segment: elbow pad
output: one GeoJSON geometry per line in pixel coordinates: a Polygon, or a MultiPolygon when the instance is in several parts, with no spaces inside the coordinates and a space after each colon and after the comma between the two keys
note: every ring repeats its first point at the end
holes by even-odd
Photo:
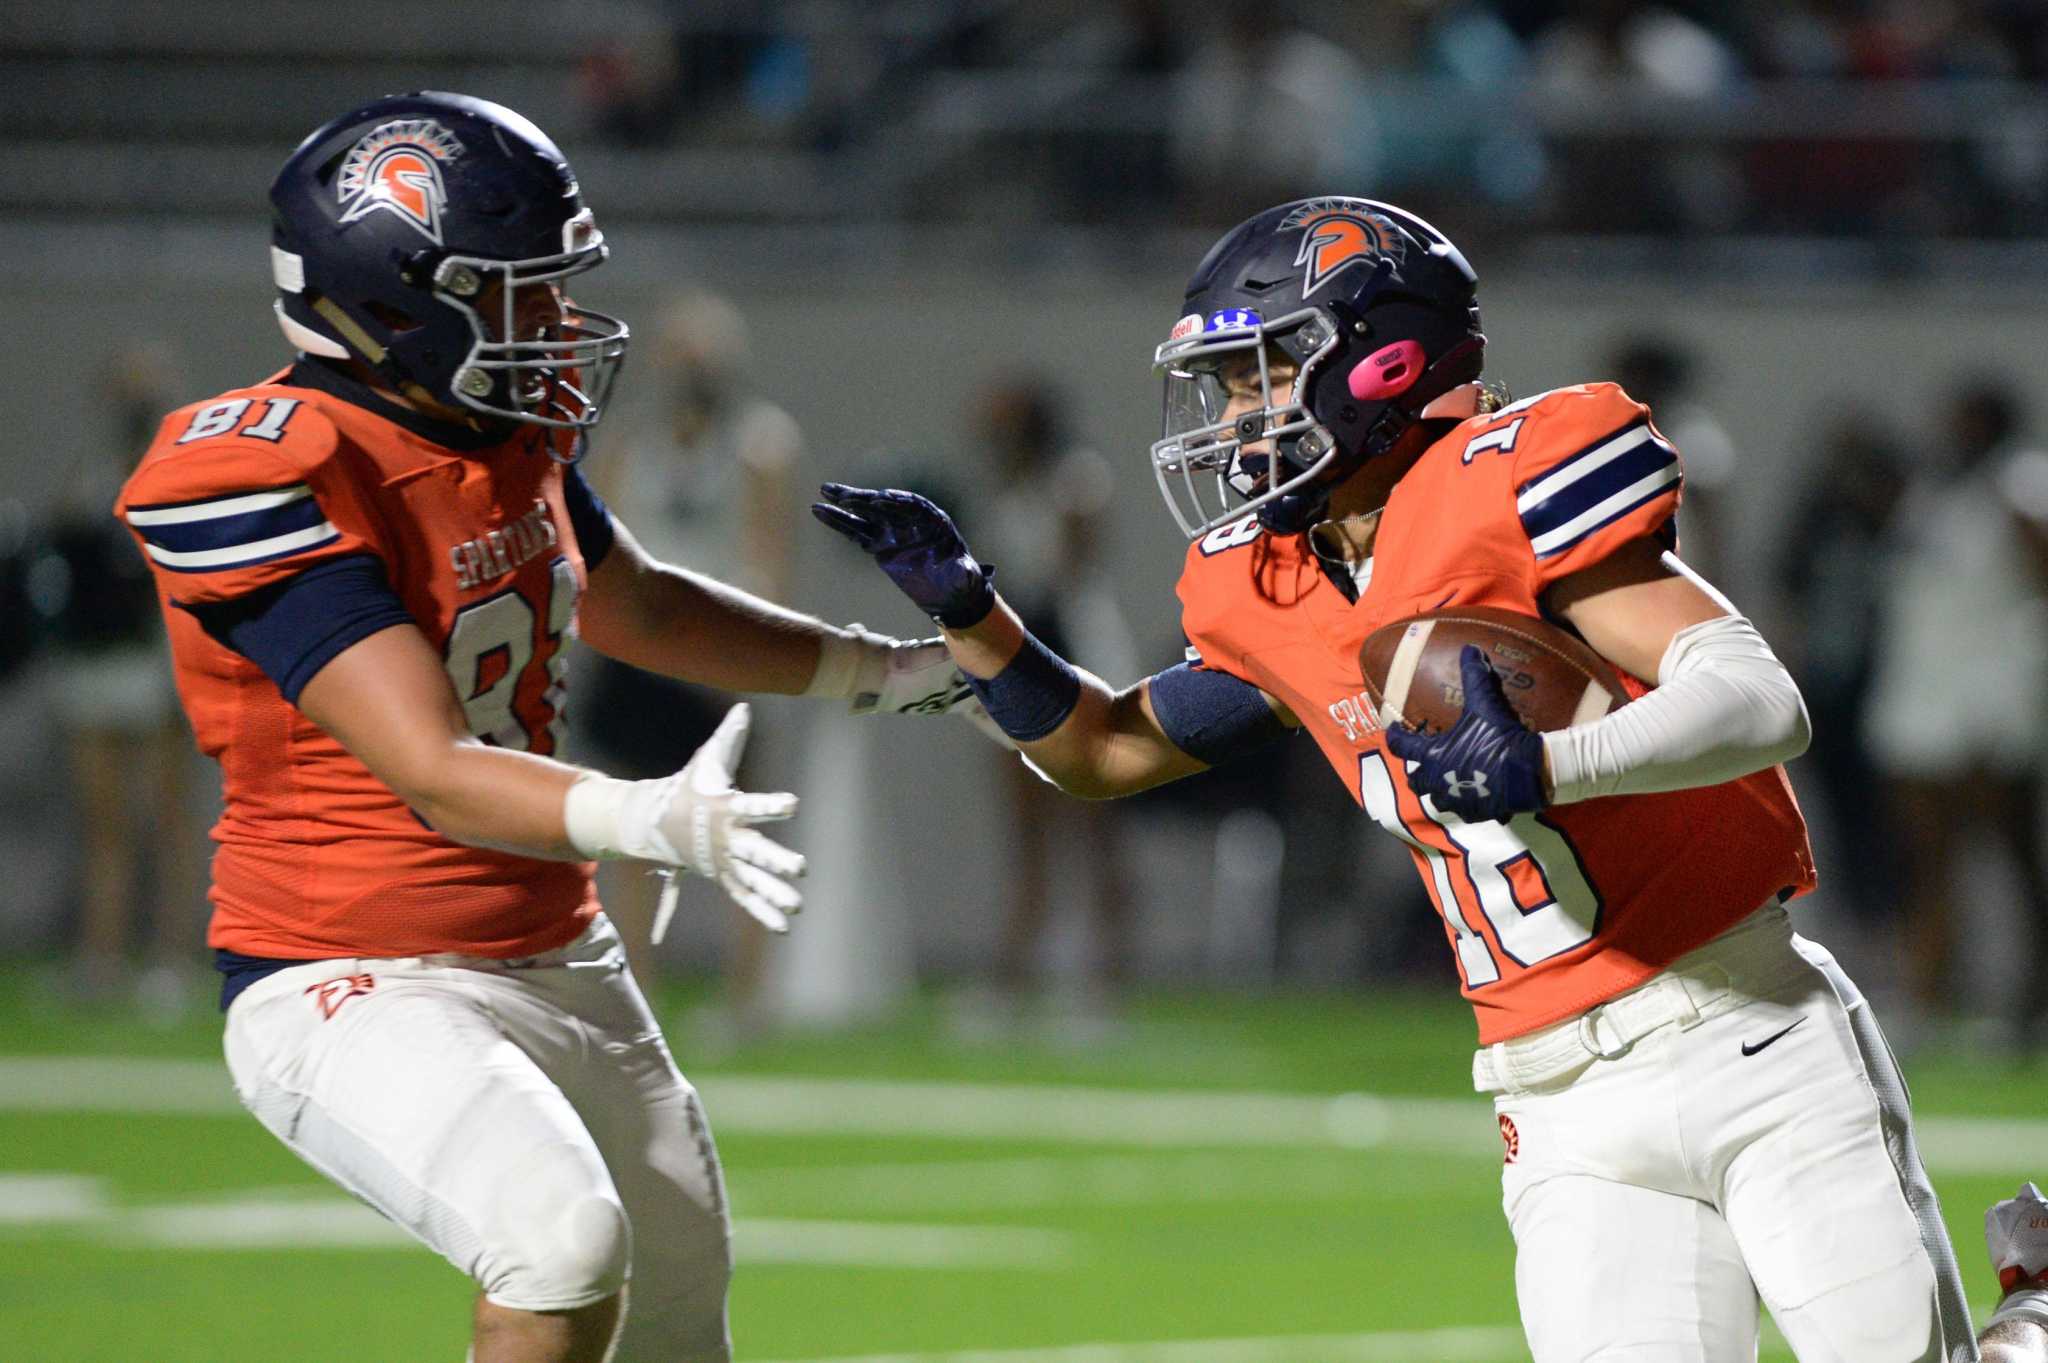
{"type": "Polygon", "coordinates": [[[1796,757],[1810,741],[1810,723],[1798,687],[1766,642],[1745,617],[1731,614],[1688,626],[1673,637],[1658,667],[1658,689],[1594,722],[1544,734],[1555,804],[1613,795],[1648,793],[1719,784],[1796,757]]]}

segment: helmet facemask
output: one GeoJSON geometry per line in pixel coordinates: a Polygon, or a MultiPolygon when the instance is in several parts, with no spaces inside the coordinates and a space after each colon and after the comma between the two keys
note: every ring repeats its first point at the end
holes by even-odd
{"type": "Polygon", "coordinates": [[[1397,448],[1435,397],[1480,373],[1483,350],[1472,271],[1457,248],[1426,222],[1390,204],[1355,197],[1326,196],[1278,205],[1242,222],[1214,244],[1189,281],[1180,319],[1153,358],[1166,380],[1163,438],[1151,447],[1155,477],[1177,523],[1192,538],[1253,514],[1270,533],[1298,534],[1326,514],[1330,493],[1373,459],[1397,448]],[[1292,360],[1297,373],[1276,387],[1268,355],[1292,360]],[[1257,407],[1251,405],[1248,356],[1257,357],[1257,407]],[[1229,416],[1230,388],[1221,379],[1233,378],[1243,413],[1229,416]],[[1235,360],[1236,374],[1218,373],[1235,360]]]}
{"type": "Polygon", "coordinates": [[[593,269],[606,260],[609,251],[586,209],[563,226],[564,252],[512,261],[453,253],[440,260],[431,274],[434,297],[467,317],[473,334],[468,353],[454,370],[448,393],[457,402],[492,419],[583,431],[597,424],[628,347],[629,331],[621,319],[568,305],[543,336],[521,336],[518,315],[522,293],[593,269]],[[477,305],[489,295],[488,307],[477,305]]]}
{"type": "Polygon", "coordinates": [[[1183,533],[1191,538],[1324,484],[1339,457],[1337,443],[1308,410],[1303,397],[1338,340],[1337,322],[1325,308],[1303,308],[1268,322],[1245,309],[1182,321],[1189,332],[1158,347],[1154,365],[1164,378],[1163,438],[1151,446],[1153,469],[1162,494],[1183,533]],[[1257,405],[1230,417],[1225,368],[1249,355],[1257,365],[1257,405]],[[1295,364],[1295,375],[1275,386],[1274,357],[1285,356],[1295,364]],[[1246,449],[1264,444],[1270,453],[1246,449]]]}

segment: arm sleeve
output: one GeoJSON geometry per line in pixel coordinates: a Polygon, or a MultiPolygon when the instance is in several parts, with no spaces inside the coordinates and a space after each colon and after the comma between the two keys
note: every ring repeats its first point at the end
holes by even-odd
{"type": "Polygon", "coordinates": [[[1557,804],[1611,795],[1647,793],[1719,784],[1798,756],[1810,740],[1810,721],[1795,682],[1748,619],[1729,614],[1690,626],[1675,634],[1659,664],[1657,689],[1596,721],[1543,734],[1557,804]]]}
{"type": "Polygon", "coordinates": [[[340,652],[374,632],[414,620],[388,584],[381,560],[366,554],[321,563],[286,580],[232,599],[186,606],[210,636],[258,666],[278,687],[285,699],[295,704],[304,686],[340,652]]]}
{"type": "Polygon", "coordinates": [[[563,494],[572,529],[587,569],[595,569],[614,547],[615,537],[611,515],[606,505],[584,477],[579,467],[571,465],[564,471],[563,494]]]}
{"type": "Polygon", "coordinates": [[[1244,755],[1286,736],[1289,730],[1258,687],[1227,673],[1184,663],[1154,675],[1148,683],[1153,710],[1165,735],[1185,753],[1213,766],[1244,755]]]}

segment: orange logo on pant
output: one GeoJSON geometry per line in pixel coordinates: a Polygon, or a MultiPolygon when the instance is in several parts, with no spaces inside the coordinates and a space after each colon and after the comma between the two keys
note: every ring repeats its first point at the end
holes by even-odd
{"type": "Polygon", "coordinates": [[[303,992],[314,996],[315,1005],[321,1012],[324,1020],[331,1019],[348,999],[371,992],[374,987],[374,977],[367,973],[357,973],[334,978],[309,987],[303,992]]]}
{"type": "Polygon", "coordinates": [[[1498,1118],[1499,1129],[1505,1146],[1504,1163],[1512,1164],[1517,1161],[1519,1150],[1519,1138],[1516,1126],[1512,1118],[1506,1114],[1500,1114],[1498,1118]]]}

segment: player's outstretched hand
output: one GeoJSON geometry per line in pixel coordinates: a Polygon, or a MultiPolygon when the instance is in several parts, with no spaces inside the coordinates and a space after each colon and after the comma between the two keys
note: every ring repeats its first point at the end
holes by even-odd
{"type": "Polygon", "coordinates": [[[822,500],[811,505],[814,516],[873,556],[886,575],[921,609],[945,627],[965,630],[983,619],[994,606],[993,568],[979,563],[969,551],[952,519],[938,506],[916,493],[892,489],[868,489],[828,482],[821,487],[822,500]]]}
{"type": "Polygon", "coordinates": [[[2034,1182],[2024,1183],[2015,1196],[1994,1204],[1986,1213],[1985,1226],[1987,1248],[2002,1289],[2008,1292],[2033,1279],[2048,1279],[2048,1202],[2034,1182]]]}
{"type": "Polygon", "coordinates": [[[790,818],[798,809],[798,797],[790,793],[749,793],[736,790],[732,782],[749,732],[750,708],[741,702],[734,705],[711,736],[682,769],[663,783],[674,788],[670,800],[658,816],[657,827],[675,852],[675,864],[716,881],[742,908],[773,932],[787,932],[789,915],[801,909],[801,896],[791,881],[805,874],[805,858],[753,830],[750,825],[790,818]]]}
{"type": "Polygon", "coordinates": [[[1417,795],[1430,799],[1438,810],[1452,812],[1469,822],[1503,820],[1516,813],[1540,810],[1549,803],[1543,787],[1543,744],[1540,736],[1527,728],[1512,709],[1499,680],[1479,648],[1468,644],[1459,655],[1465,705],[1457,723],[1444,734],[1427,734],[1404,725],[1390,725],[1386,732],[1387,747],[1406,763],[1409,786],[1417,795]]]}

